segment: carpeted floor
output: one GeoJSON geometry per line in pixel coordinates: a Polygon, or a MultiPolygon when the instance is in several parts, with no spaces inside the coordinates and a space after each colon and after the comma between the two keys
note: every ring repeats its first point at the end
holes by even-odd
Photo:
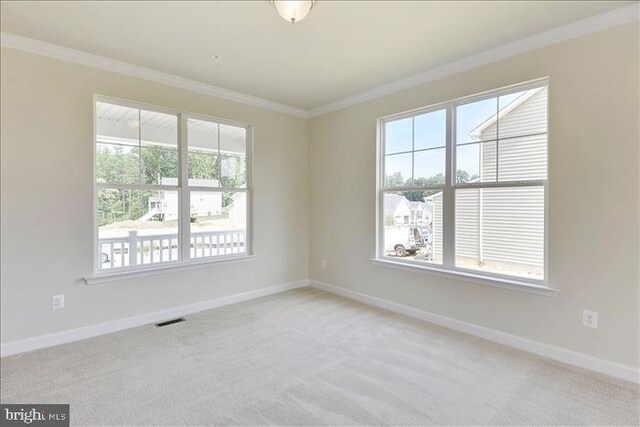
{"type": "Polygon", "coordinates": [[[72,425],[261,425],[270,424],[293,425],[426,425],[639,425],[639,386],[546,360],[532,355],[309,288],[305,288],[188,316],[186,322],[160,328],[150,325],[87,340],[1,359],[1,403],[70,403],[72,425]]]}

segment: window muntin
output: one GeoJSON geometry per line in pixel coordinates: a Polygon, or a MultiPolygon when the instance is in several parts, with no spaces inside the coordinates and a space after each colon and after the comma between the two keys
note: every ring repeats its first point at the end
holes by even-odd
{"type": "Polygon", "coordinates": [[[96,271],[145,268],[153,264],[186,262],[197,258],[246,255],[250,253],[248,229],[250,190],[248,186],[249,126],[203,117],[193,118],[189,115],[96,96],[95,109],[95,165],[96,209],[96,271]]]}
{"type": "Polygon", "coordinates": [[[379,256],[398,262],[441,264],[443,269],[479,272],[490,276],[523,278],[533,281],[546,281],[546,213],[547,151],[547,81],[533,83],[448,103],[420,111],[381,119],[380,170],[379,256]],[[391,250],[398,245],[391,241],[402,227],[426,229],[432,244],[402,256],[391,250]],[[389,212],[390,194],[394,195],[393,205],[402,205],[395,197],[403,196],[409,204],[424,203],[430,208],[430,221],[419,224],[411,215],[406,223],[397,211],[391,221],[389,212]],[[390,130],[394,138],[395,129],[387,123],[404,123],[404,136],[409,134],[407,123],[411,123],[412,151],[390,155],[386,145],[390,130]],[[416,134],[444,135],[443,145],[430,147],[430,151],[442,150],[442,167],[436,166],[435,155],[428,158],[416,148],[416,134]],[[441,114],[443,119],[422,122],[420,132],[416,132],[417,118],[429,115],[435,117],[441,114]],[[407,163],[412,165],[411,179],[400,179],[399,174],[408,171],[407,163]],[[404,156],[401,169],[398,165],[400,156],[404,156]],[[416,170],[416,157],[420,165],[416,170]],[[392,223],[395,229],[389,232],[392,223]]]}

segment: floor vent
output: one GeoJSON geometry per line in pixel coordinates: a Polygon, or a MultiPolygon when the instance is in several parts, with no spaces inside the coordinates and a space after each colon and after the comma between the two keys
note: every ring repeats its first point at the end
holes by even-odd
{"type": "Polygon", "coordinates": [[[183,318],[176,318],[178,319],[174,319],[158,323],[155,324],[156,327],[162,327],[185,321],[185,319],[183,318]]]}

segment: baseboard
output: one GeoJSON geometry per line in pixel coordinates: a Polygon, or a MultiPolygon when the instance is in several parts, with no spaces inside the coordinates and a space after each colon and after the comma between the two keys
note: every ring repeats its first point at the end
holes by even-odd
{"type": "Polygon", "coordinates": [[[475,336],[571,365],[597,372],[624,380],[640,383],[640,370],[634,367],[613,362],[563,348],[543,343],[448,317],[354,291],[319,281],[310,280],[309,285],[316,288],[394,312],[423,320],[430,323],[475,336]]]}
{"type": "Polygon", "coordinates": [[[106,334],[182,316],[307,286],[310,286],[371,305],[419,319],[454,330],[482,338],[568,364],[640,384],[640,370],[631,366],[620,364],[559,347],[547,344],[444,316],[315,280],[300,280],[236,294],[117,320],[1,344],[0,349],[0,356],[4,357],[106,334]]]}
{"type": "Polygon", "coordinates": [[[0,356],[4,357],[39,349],[80,340],[144,325],[199,312],[210,309],[249,300],[298,288],[308,286],[308,280],[300,280],[292,282],[270,286],[254,290],[181,306],[171,308],[117,320],[88,326],[15,341],[2,343],[0,347],[0,356]]]}

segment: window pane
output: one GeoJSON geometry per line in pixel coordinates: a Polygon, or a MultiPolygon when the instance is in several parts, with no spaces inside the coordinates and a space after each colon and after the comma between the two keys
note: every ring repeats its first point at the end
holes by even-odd
{"type": "Polygon", "coordinates": [[[445,178],[445,148],[440,149],[434,149],[423,151],[414,152],[414,186],[431,185],[439,185],[444,184],[445,178]]]}
{"type": "Polygon", "coordinates": [[[489,182],[495,182],[496,178],[496,142],[485,142],[456,146],[456,167],[457,171],[456,178],[456,183],[489,182]]]}
{"type": "Polygon", "coordinates": [[[189,151],[189,186],[218,187],[217,172],[219,168],[217,155],[210,153],[195,151],[189,151]]]}
{"type": "Polygon", "coordinates": [[[138,109],[132,108],[101,102],[96,102],[96,132],[97,142],[119,144],[133,146],[138,146],[140,137],[140,114],[138,109]]]}
{"type": "Polygon", "coordinates": [[[178,153],[177,149],[168,149],[149,146],[141,148],[142,158],[142,171],[146,185],[147,184],[174,185],[178,185],[178,153]]]}
{"type": "Polygon", "coordinates": [[[108,144],[98,143],[96,146],[96,182],[100,183],[123,184],[138,184],[140,181],[140,173],[139,154],[140,150],[138,146],[108,144]]]}
{"type": "Polygon", "coordinates": [[[405,185],[411,185],[412,171],[412,153],[403,154],[389,155],[385,157],[385,187],[399,187],[405,185]]]}
{"type": "Polygon", "coordinates": [[[495,121],[498,103],[496,98],[491,98],[485,100],[466,104],[456,107],[456,143],[459,144],[476,141],[496,139],[496,125],[495,121]]]}
{"type": "Polygon", "coordinates": [[[246,156],[246,128],[234,126],[224,124],[220,124],[220,154],[246,156]]]}
{"type": "Polygon", "coordinates": [[[439,110],[429,113],[420,115],[414,117],[414,150],[417,150],[429,148],[444,147],[446,144],[446,110],[439,110]]]}
{"type": "Polygon", "coordinates": [[[428,191],[390,192],[384,194],[384,220],[383,247],[384,255],[397,258],[430,263],[442,264],[442,190],[426,190],[428,191]]]}
{"type": "Polygon", "coordinates": [[[499,97],[500,114],[499,123],[499,133],[498,135],[500,139],[526,135],[538,134],[547,132],[547,87],[543,87],[499,97]]]}
{"type": "Polygon", "coordinates": [[[245,192],[229,193],[206,191],[190,191],[191,224],[190,251],[191,258],[198,258],[237,254],[246,252],[247,213],[247,198],[245,192]]]}
{"type": "Polygon", "coordinates": [[[220,127],[220,179],[222,187],[231,188],[242,188],[246,186],[246,151],[247,141],[245,128],[221,124],[220,127]]]}
{"type": "Polygon", "coordinates": [[[96,181],[100,183],[135,184],[140,183],[139,116],[139,110],[135,109],[101,102],[97,102],[96,110],[96,181]]]}
{"type": "Polygon", "coordinates": [[[456,267],[464,268],[494,273],[537,279],[544,279],[544,187],[510,187],[508,188],[460,189],[455,192],[456,267]]]}
{"type": "Polygon", "coordinates": [[[178,134],[178,120],[177,116],[163,113],[141,110],[141,142],[143,146],[153,146],[173,149],[177,148],[178,134]]]}
{"type": "Polygon", "coordinates": [[[178,191],[127,190],[111,188],[101,188],[98,193],[98,233],[99,237],[98,252],[100,269],[108,269],[175,261],[179,259],[178,242],[178,230],[179,202],[178,191]]]}
{"type": "Polygon", "coordinates": [[[193,119],[187,119],[188,137],[188,169],[189,185],[193,186],[212,187],[219,187],[219,166],[218,161],[219,139],[219,124],[212,122],[193,119]]]}
{"type": "Polygon", "coordinates": [[[178,171],[178,120],[177,116],[155,112],[142,110],[141,113],[141,140],[142,170],[144,182],[148,184],[177,185],[178,171]]]}
{"type": "Polygon", "coordinates": [[[500,140],[498,147],[498,176],[500,181],[530,180],[541,179],[546,179],[547,175],[547,139],[546,134],[542,134],[533,136],[500,140]]]}
{"type": "Polygon", "coordinates": [[[385,123],[385,130],[384,134],[385,138],[385,153],[387,154],[411,151],[413,143],[413,118],[407,118],[405,119],[390,121],[385,123]]]}
{"type": "Polygon", "coordinates": [[[220,158],[221,186],[227,188],[242,188],[246,186],[246,158],[243,156],[226,156],[222,155],[220,158]]]}

